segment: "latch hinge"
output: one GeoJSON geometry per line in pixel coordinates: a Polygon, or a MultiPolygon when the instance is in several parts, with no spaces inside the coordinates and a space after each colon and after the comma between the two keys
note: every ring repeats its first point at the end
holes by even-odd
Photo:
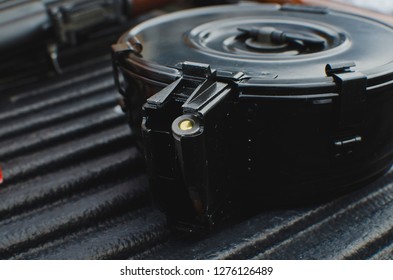
{"type": "Polygon", "coordinates": [[[335,153],[335,157],[352,154],[356,146],[357,145],[362,142],[361,129],[364,117],[365,104],[367,84],[367,78],[363,73],[355,71],[351,69],[357,65],[353,62],[344,62],[346,63],[328,64],[325,69],[327,75],[332,77],[338,87],[339,98],[338,121],[334,135],[334,145],[336,149],[335,153]]]}
{"type": "Polygon", "coordinates": [[[183,77],[188,78],[186,77],[207,79],[213,76],[215,76],[216,72],[217,71],[212,71],[210,65],[201,63],[191,62],[186,61],[182,63],[183,77]]]}
{"type": "Polygon", "coordinates": [[[202,89],[209,83],[214,83],[216,75],[216,71],[211,69],[210,65],[198,63],[190,62],[183,62],[182,65],[182,76],[171,84],[159,92],[152,96],[147,100],[147,104],[154,107],[162,107],[171,97],[176,96],[180,99],[184,99],[184,102],[189,99],[190,95],[194,94],[202,89]]]}

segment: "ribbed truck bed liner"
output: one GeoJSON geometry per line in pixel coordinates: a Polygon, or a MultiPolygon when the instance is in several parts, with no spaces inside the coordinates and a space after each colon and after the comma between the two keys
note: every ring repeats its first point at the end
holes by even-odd
{"type": "Polygon", "coordinates": [[[393,259],[393,169],[376,181],[359,190],[329,202],[317,205],[290,209],[266,210],[244,220],[236,221],[212,233],[197,238],[171,232],[167,227],[165,216],[152,205],[142,159],[135,146],[135,140],[122,113],[117,106],[117,96],[111,73],[110,55],[103,55],[90,63],[83,63],[64,75],[28,83],[17,90],[3,90],[0,105],[0,159],[5,183],[0,185],[0,258],[5,259],[370,259],[393,259]]]}

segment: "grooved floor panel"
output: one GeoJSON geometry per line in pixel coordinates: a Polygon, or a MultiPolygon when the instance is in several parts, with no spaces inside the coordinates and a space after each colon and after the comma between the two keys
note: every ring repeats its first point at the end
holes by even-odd
{"type": "Polygon", "coordinates": [[[4,177],[4,183],[0,185],[0,258],[7,259],[393,259],[393,170],[369,185],[352,193],[322,204],[301,208],[265,210],[241,221],[235,221],[210,234],[195,238],[171,232],[166,225],[165,216],[155,208],[150,199],[143,161],[136,148],[133,134],[128,127],[124,116],[117,105],[117,95],[112,78],[110,58],[106,53],[87,63],[83,61],[61,76],[33,82],[18,89],[2,89],[0,107],[0,162],[4,177]]]}

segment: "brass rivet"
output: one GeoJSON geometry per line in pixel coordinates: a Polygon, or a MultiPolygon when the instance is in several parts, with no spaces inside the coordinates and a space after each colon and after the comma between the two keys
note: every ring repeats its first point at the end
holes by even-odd
{"type": "Polygon", "coordinates": [[[183,131],[187,131],[190,130],[194,127],[194,123],[193,121],[189,119],[184,119],[186,120],[182,120],[179,124],[179,128],[183,131]]]}

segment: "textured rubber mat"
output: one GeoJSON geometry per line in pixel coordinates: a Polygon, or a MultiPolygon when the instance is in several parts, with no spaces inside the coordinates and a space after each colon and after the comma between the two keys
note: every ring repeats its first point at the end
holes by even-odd
{"type": "Polygon", "coordinates": [[[393,259],[393,170],[369,185],[355,192],[323,204],[301,208],[265,210],[246,219],[234,221],[213,233],[197,238],[171,232],[167,227],[165,218],[151,203],[142,159],[135,146],[135,140],[117,104],[117,95],[113,84],[109,55],[102,55],[92,61],[78,64],[69,70],[65,75],[27,83],[17,89],[2,89],[0,100],[0,158],[4,179],[0,187],[0,258],[5,259],[369,259],[393,259]]]}

